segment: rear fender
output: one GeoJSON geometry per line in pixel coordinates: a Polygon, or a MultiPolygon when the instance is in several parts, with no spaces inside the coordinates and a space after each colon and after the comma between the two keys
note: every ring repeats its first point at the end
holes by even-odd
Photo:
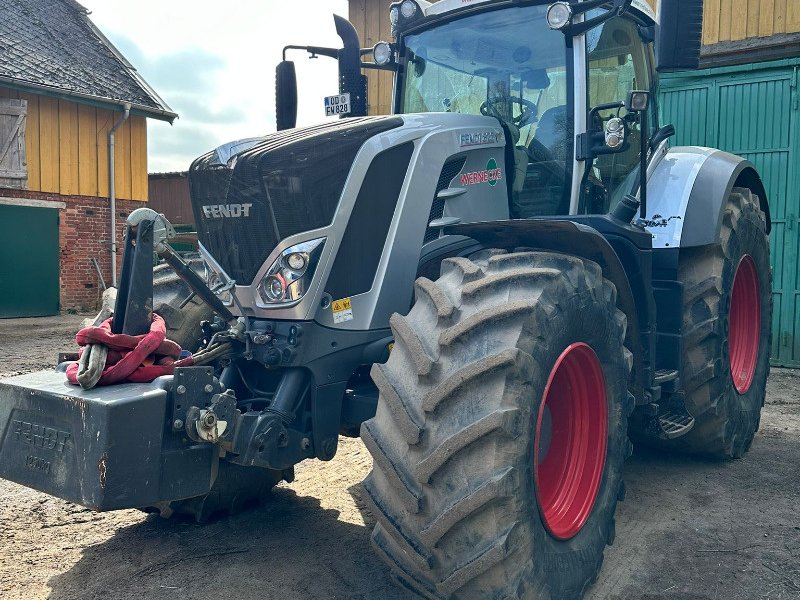
{"type": "Polygon", "coordinates": [[[759,197],[766,219],[767,233],[771,228],[770,211],[763,183],[754,165],[741,157],[718,150],[698,147],[677,147],[669,150],[649,177],[646,228],[653,236],[653,248],[682,248],[702,246],[717,243],[728,197],[734,187],[747,187],[759,197]]]}

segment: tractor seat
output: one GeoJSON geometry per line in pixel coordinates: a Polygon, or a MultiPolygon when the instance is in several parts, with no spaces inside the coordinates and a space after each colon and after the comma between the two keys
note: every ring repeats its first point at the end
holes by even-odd
{"type": "Polygon", "coordinates": [[[572,159],[568,152],[572,135],[572,124],[567,120],[567,106],[558,106],[546,110],[541,116],[533,139],[549,150],[554,160],[565,162],[572,159]]]}

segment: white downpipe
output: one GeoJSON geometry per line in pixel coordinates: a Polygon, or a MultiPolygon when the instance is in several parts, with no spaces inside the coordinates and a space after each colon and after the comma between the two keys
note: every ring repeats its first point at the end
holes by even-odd
{"type": "Polygon", "coordinates": [[[122,105],[124,111],[119,120],[114,124],[109,133],[109,179],[110,209],[111,217],[110,221],[111,231],[111,260],[112,286],[117,288],[117,247],[116,224],[116,201],[115,178],[115,133],[128,119],[130,115],[131,106],[128,102],[122,105]]]}

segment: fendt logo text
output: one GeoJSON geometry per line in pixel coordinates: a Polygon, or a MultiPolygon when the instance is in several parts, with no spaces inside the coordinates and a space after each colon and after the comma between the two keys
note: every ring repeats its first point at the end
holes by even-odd
{"type": "Polygon", "coordinates": [[[40,448],[52,450],[63,453],[71,436],[69,432],[59,430],[39,424],[17,420],[12,420],[11,425],[11,434],[15,440],[32,446],[36,448],[40,448]]]}
{"type": "Polygon", "coordinates": [[[229,218],[250,217],[250,211],[253,205],[251,202],[247,204],[239,204],[213,205],[203,206],[203,211],[206,218],[212,218],[216,219],[223,218],[229,218]]]}

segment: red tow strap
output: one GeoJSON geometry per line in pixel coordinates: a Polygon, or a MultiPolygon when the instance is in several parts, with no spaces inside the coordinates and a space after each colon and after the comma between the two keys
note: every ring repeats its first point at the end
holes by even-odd
{"type": "MultiPolygon", "coordinates": [[[[178,344],[166,339],[166,328],[164,320],[154,313],[150,333],[138,336],[111,333],[112,318],[107,320],[97,327],[88,327],[80,330],[76,336],[76,341],[81,347],[81,354],[85,351],[87,346],[97,344],[106,346],[109,350],[105,368],[97,385],[104,386],[125,382],[144,383],[150,382],[161,376],[173,374],[175,367],[192,366],[192,356],[179,360],[182,350],[178,344]]],[[[66,369],[67,380],[74,385],[78,385],[78,363],[73,363],[66,369]]]]}

